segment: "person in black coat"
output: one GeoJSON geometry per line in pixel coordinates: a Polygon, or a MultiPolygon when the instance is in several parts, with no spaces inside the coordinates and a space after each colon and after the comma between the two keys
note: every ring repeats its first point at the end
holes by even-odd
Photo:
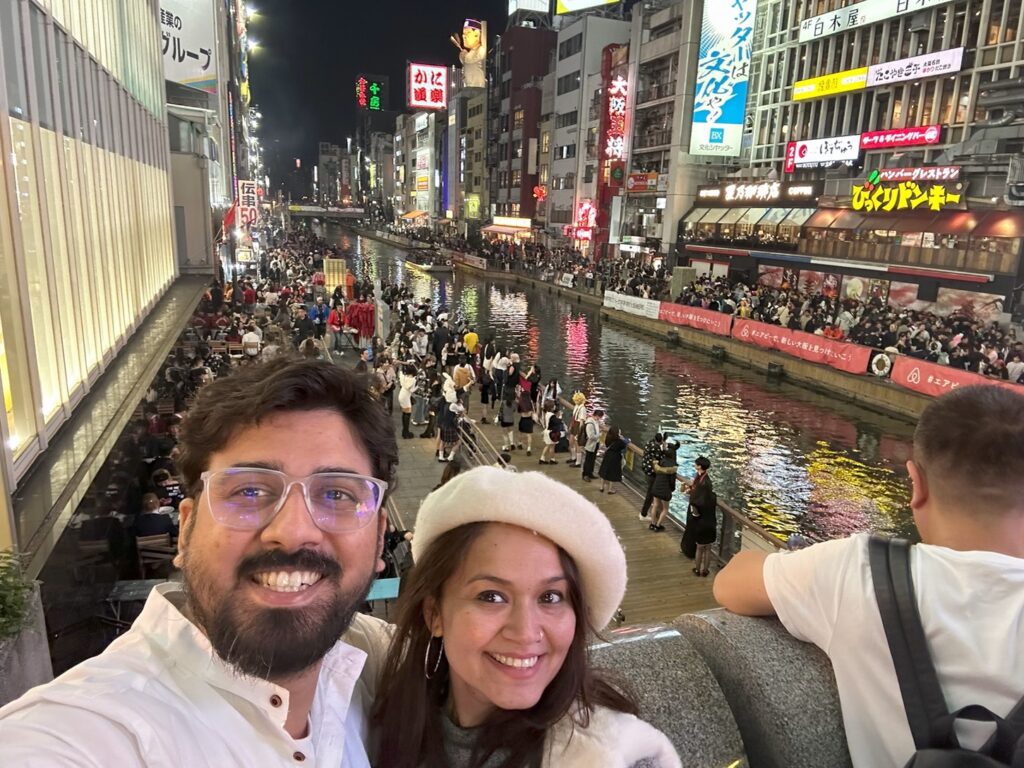
{"type": "Polygon", "coordinates": [[[619,429],[615,426],[610,426],[606,435],[605,443],[606,449],[598,474],[602,481],[600,492],[615,494],[613,483],[622,482],[622,468],[625,452],[629,443],[628,439],[621,437],[619,429]]]}
{"type": "Polygon", "coordinates": [[[700,456],[695,461],[696,474],[688,486],[690,497],[685,538],[690,536],[695,545],[695,560],[694,575],[708,577],[711,558],[710,546],[717,537],[717,516],[716,512],[717,500],[708,471],[711,463],[706,457],[700,456]]]}
{"type": "Polygon", "coordinates": [[[652,485],[652,494],[655,500],[655,504],[651,514],[652,520],[649,526],[649,530],[658,531],[664,530],[663,522],[668,513],[669,505],[676,483],[677,461],[676,455],[678,444],[671,441],[667,441],[660,459],[654,463],[655,478],[652,485]]]}

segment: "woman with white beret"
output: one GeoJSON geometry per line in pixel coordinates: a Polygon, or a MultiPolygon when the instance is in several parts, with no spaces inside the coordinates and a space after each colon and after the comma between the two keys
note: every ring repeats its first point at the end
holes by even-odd
{"type": "Polygon", "coordinates": [[[382,674],[372,720],[374,764],[388,768],[460,767],[473,768],[678,768],[681,762],[666,735],[636,717],[636,703],[589,666],[587,647],[597,631],[605,627],[624,597],[627,562],[609,521],[598,508],[575,491],[538,472],[513,474],[494,467],[479,467],[459,475],[429,495],[420,506],[413,543],[415,565],[406,578],[398,605],[394,636],[382,674]]]}

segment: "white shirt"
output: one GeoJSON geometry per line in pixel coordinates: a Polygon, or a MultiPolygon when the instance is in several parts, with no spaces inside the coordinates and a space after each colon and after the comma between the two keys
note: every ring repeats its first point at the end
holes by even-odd
{"type": "Polygon", "coordinates": [[[133,627],[101,653],[0,709],[0,740],[4,765],[32,768],[60,766],[146,768],[224,768],[228,766],[301,766],[339,768],[370,768],[366,752],[367,720],[381,653],[387,642],[383,622],[357,613],[349,632],[324,658],[310,715],[310,736],[295,741],[284,729],[290,695],[284,687],[239,673],[215,655],[207,638],[178,609],[184,598],[178,583],[167,583],[154,588],[133,627]]]}
{"type": "MultiPolygon", "coordinates": [[[[825,542],[797,552],[770,554],[764,564],[764,580],[769,599],[787,630],[799,639],[816,644],[829,656],[834,669],[850,752],[856,768],[880,768],[904,766],[915,750],[874,593],[867,551],[868,534],[860,534],[849,538],[825,542]]],[[[921,543],[912,548],[911,567],[919,611],[939,681],[951,711],[973,703],[983,705],[999,716],[1007,715],[1024,691],[1024,560],[984,551],[962,552],[921,543]]],[[[975,749],[985,741],[985,729],[957,726],[962,745],[975,749]]]]}

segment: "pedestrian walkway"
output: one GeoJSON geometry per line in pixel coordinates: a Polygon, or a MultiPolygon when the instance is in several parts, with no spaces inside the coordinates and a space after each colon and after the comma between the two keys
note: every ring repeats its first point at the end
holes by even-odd
{"type": "MultiPolygon", "coordinates": [[[[671,620],[682,614],[717,607],[711,593],[711,577],[700,578],[691,573],[692,562],[679,552],[680,531],[670,524],[665,532],[656,533],[649,530],[647,522],[637,519],[642,500],[621,485],[615,495],[600,494],[600,481],[582,482],[580,470],[564,464],[568,454],[556,454],[557,465],[538,465],[539,448],[528,458],[523,451],[514,451],[512,463],[520,471],[541,471],[575,489],[605,512],[621,540],[627,556],[629,581],[622,607],[628,624],[671,620]]],[[[400,412],[396,402],[394,415],[400,455],[399,478],[393,499],[404,526],[412,529],[420,502],[438,483],[446,465],[437,461],[434,439],[401,439],[400,412]]],[[[500,446],[500,429],[492,424],[475,426],[495,446],[500,446]]],[[[480,406],[475,403],[473,416],[480,416],[480,406]]],[[[424,427],[413,427],[414,434],[419,435],[424,427]]],[[[535,443],[539,443],[540,433],[535,433],[535,443]]],[[[550,514],[557,515],[558,509],[551,509],[550,514]]]]}

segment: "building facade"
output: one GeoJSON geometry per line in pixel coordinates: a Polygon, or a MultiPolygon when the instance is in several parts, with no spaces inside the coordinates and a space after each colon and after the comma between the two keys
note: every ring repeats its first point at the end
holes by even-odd
{"type": "MultiPolygon", "coordinates": [[[[0,121],[0,365],[5,417],[0,422],[0,505],[9,506],[11,492],[175,277],[166,114],[157,3],[92,2],[7,0],[0,4],[0,108],[7,119],[0,121]]],[[[13,543],[9,509],[0,510],[0,550],[13,543]]]]}
{"type": "Polygon", "coordinates": [[[316,200],[323,205],[338,205],[342,198],[342,184],[341,180],[343,151],[342,147],[328,142],[319,142],[316,181],[316,200]]]}

